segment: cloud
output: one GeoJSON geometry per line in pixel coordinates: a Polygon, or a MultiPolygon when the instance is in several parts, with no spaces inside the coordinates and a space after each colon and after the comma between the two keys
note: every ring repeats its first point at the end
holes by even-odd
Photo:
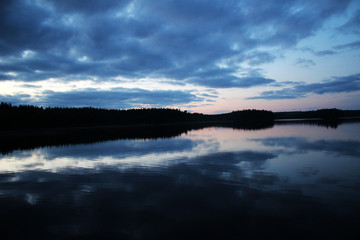
{"type": "Polygon", "coordinates": [[[91,15],[99,13],[110,12],[114,9],[121,9],[125,7],[130,3],[131,3],[131,0],[109,0],[105,1],[89,0],[67,1],[63,1],[51,0],[46,2],[50,2],[52,6],[56,8],[59,12],[70,13],[79,13],[85,15],[91,15]]]}
{"type": "Polygon", "coordinates": [[[155,77],[171,79],[177,81],[215,88],[244,87],[272,84],[272,79],[250,76],[235,77],[239,70],[239,64],[245,63],[254,66],[274,61],[278,56],[270,51],[258,50],[262,48],[275,47],[286,48],[295,46],[299,41],[314,34],[328,18],[346,10],[349,1],[328,0],[326,3],[308,0],[285,2],[280,0],[266,1],[224,1],[216,0],[211,2],[198,0],[171,1],[163,0],[150,1],[134,0],[117,1],[2,1],[0,11],[0,55],[2,62],[0,69],[0,80],[11,79],[18,81],[36,81],[51,78],[60,78],[66,80],[86,79],[111,80],[119,76],[134,79],[145,77],[155,77]],[[206,69],[210,72],[199,78],[198,74],[201,69],[206,69]],[[218,62],[231,62],[233,58],[233,64],[219,67],[218,62]],[[14,72],[17,76],[9,76],[6,72],[14,72]],[[218,71],[218,75],[209,75],[214,71],[218,71]]]}
{"type": "Polygon", "coordinates": [[[246,56],[247,62],[248,60],[249,65],[253,66],[260,65],[260,64],[273,62],[276,58],[276,56],[268,52],[262,51],[254,51],[250,53],[246,56]]]}
{"type": "Polygon", "coordinates": [[[303,138],[285,137],[287,138],[270,138],[254,140],[262,143],[262,144],[266,146],[273,146],[282,147],[288,151],[295,153],[299,151],[322,151],[331,153],[336,154],[340,156],[352,156],[357,157],[360,153],[360,142],[351,140],[327,140],[309,141],[303,138]]]}
{"type": "Polygon", "coordinates": [[[324,56],[333,55],[337,54],[337,52],[332,50],[323,50],[321,51],[316,51],[315,54],[319,56],[324,56]]]}
{"type": "Polygon", "coordinates": [[[274,91],[265,91],[261,92],[260,96],[250,97],[246,99],[265,99],[270,100],[287,99],[291,99],[302,98],[306,96],[306,94],[298,92],[297,93],[294,89],[288,88],[283,88],[285,89],[274,91]]]}
{"type": "MultiPolygon", "coordinates": [[[[337,54],[341,52],[341,50],[347,50],[356,49],[360,48],[360,41],[354,41],[346,44],[334,45],[336,46],[332,47],[332,50],[328,49],[328,50],[317,51],[312,48],[309,47],[303,48],[301,50],[310,52],[315,55],[318,56],[328,56],[337,54]]],[[[299,57],[298,61],[300,59],[299,57]]]]}
{"type": "Polygon", "coordinates": [[[25,88],[41,88],[41,86],[29,84],[22,84],[21,86],[25,88]]]}
{"type": "Polygon", "coordinates": [[[296,62],[295,61],[295,65],[298,65],[305,68],[309,68],[315,66],[316,64],[313,60],[301,58],[298,58],[296,62]]]}
{"type": "Polygon", "coordinates": [[[74,146],[69,146],[66,148],[51,148],[43,149],[43,152],[46,156],[48,160],[53,160],[57,158],[73,158],[76,162],[80,159],[88,159],[92,160],[106,156],[120,159],[124,159],[130,157],[135,157],[153,154],[165,154],[173,152],[181,153],[182,152],[190,151],[201,143],[201,141],[193,141],[189,139],[173,138],[167,138],[163,139],[159,139],[152,141],[134,140],[130,141],[126,140],[109,141],[92,144],[82,144],[74,146]]]}
{"type": "Polygon", "coordinates": [[[310,52],[317,56],[325,56],[334,55],[338,53],[337,51],[331,50],[323,50],[319,51],[312,49],[314,48],[306,47],[307,48],[303,48],[299,50],[306,51],[310,52]]]}
{"type": "Polygon", "coordinates": [[[3,102],[8,102],[14,104],[12,105],[28,104],[32,104],[31,95],[27,94],[16,94],[14,95],[0,95],[0,101],[3,102]]]}
{"type": "Polygon", "coordinates": [[[354,14],[346,23],[337,29],[343,33],[348,34],[360,34],[360,9],[354,13],[354,14]]]}
{"type": "Polygon", "coordinates": [[[15,77],[11,75],[6,73],[0,73],[0,81],[3,80],[10,80],[14,78],[15,77]]]}
{"type": "Polygon", "coordinates": [[[338,45],[333,48],[341,50],[344,49],[353,49],[360,48],[360,40],[352,42],[346,44],[338,45]]]}
{"type": "Polygon", "coordinates": [[[153,91],[141,89],[134,89],[117,88],[107,91],[99,91],[92,89],[64,92],[44,91],[35,98],[29,95],[20,94],[14,95],[4,95],[0,96],[0,100],[6,102],[10,102],[16,105],[21,104],[32,104],[40,106],[79,107],[85,107],[116,108],[120,108],[145,107],[149,106],[154,107],[164,107],[176,105],[176,106],[183,105],[193,102],[198,102],[206,99],[205,98],[199,97],[187,91],[163,90],[155,90],[153,91]]]}
{"type": "Polygon", "coordinates": [[[304,83],[296,85],[291,88],[285,88],[281,90],[273,91],[265,91],[260,94],[260,96],[256,96],[247,99],[289,99],[302,98],[310,94],[323,94],[332,93],[351,92],[360,91],[360,73],[357,74],[340,77],[334,77],[326,81],[319,83],[314,83],[308,84],[304,83]]]}
{"type": "Polygon", "coordinates": [[[214,154],[205,155],[191,160],[190,164],[197,165],[201,165],[205,168],[207,166],[214,167],[217,169],[236,166],[240,162],[244,162],[263,163],[268,160],[276,157],[276,155],[271,153],[251,151],[247,151],[231,152],[226,152],[214,154]]]}
{"type": "Polygon", "coordinates": [[[235,87],[242,88],[247,88],[255,86],[265,85],[270,84],[275,82],[275,80],[267,78],[261,77],[238,77],[231,75],[222,75],[218,76],[213,76],[205,78],[192,78],[188,80],[189,82],[197,84],[208,87],[217,88],[231,88],[235,87]]]}

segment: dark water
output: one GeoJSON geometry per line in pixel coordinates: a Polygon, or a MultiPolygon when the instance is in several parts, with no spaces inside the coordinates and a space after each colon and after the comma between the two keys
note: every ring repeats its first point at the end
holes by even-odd
{"type": "Polygon", "coordinates": [[[360,123],[341,124],[337,129],[300,124],[276,125],[272,128],[254,131],[219,127],[212,127],[190,131],[177,137],[142,140],[119,140],[62,147],[48,147],[14,152],[0,156],[0,239],[262,239],[360,239],[360,123]]]}

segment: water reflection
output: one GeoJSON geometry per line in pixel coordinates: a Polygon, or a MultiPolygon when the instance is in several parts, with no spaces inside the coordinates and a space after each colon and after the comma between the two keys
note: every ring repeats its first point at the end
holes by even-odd
{"type": "Polygon", "coordinates": [[[282,137],[278,138],[273,138],[259,139],[255,141],[260,141],[263,145],[267,146],[276,147],[281,147],[290,153],[306,152],[311,151],[322,151],[336,154],[340,156],[345,155],[353,156],[355,157],[360,156],[360,142],[353,140],[327,140],[309,141],[308,139],[302,138],[289,137],[285,138],[282,137]]]}
{"type": "Polygon", "coordinates": [[[110,126],[86,128],[87,127],[80,128],[48,129],[16,130],[0,131],[0,152],[3,154],[11,153],[16,150],[34,149],[40,147],[65,146],[83,144],[89,144],[112,140],[127,139],[140,139],[144,140],[149,139],[159,139],[177,137],[190,131],[211,127],[225,127],[235,129],[247,130],[251,131],[256,130],[265,129],[273,127],[273,123],[263,122],[265,123],[247,124],[241,124],[233,122],[223,122],[213,123],[189,123],[181,124],[147,125],[121,126],[110,126]]]}
{"type": "Polygon", "coordinates": [[[206,238],[247,239],[277,237],[286,239],[323,238],[347,238],[359,236],[360,210],[360,152],[360,124],[344,124],[335,129],[329,129],[306,125],[280,125],[258,131],[222,127],[200,128],[174,138],[119,140],[88,144],[17,151],[0,157],[0,223],[3,228],[3,236],[15,239],[27,238],[136,239],[179,239],[206,238]]]}

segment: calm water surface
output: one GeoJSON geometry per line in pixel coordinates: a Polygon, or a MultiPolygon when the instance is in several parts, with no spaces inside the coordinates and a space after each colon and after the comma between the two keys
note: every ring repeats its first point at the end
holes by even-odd
{"type": "Polygon", "coordinates": [[[360,123],[341,124],[337,129],[300,124],[276,125],[272,128],[254,131],[216,127],[194,130],[175,138],[140,140],[121,140],[102,142],[94,144],[42,148],[15,152],[0,156],[0,234],[2,238],[23,239],[231,239],[283,238],[290,239],[318,238],[337,239],[360,239],[360,123]]]}

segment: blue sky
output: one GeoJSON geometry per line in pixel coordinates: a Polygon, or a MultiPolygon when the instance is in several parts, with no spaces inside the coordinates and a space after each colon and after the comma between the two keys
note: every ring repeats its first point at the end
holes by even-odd
{"type": "Polygon", "coordinates": [[[360,109],[360,0],[301,0],[297,1],[273,0],[264,1],[250,0],[239,1],[227,0],[177,0],[111,0],[107,1],[83,0],[20,0],[16,1],[6,0],[0,2],[0,100],[17,104],[32,104],[42,106],[88,106],[110,108],[167,107],[206,113],[217,113],[249,108],[266,109],[275,111],[304,110],[322,108],[360,109]]]}

